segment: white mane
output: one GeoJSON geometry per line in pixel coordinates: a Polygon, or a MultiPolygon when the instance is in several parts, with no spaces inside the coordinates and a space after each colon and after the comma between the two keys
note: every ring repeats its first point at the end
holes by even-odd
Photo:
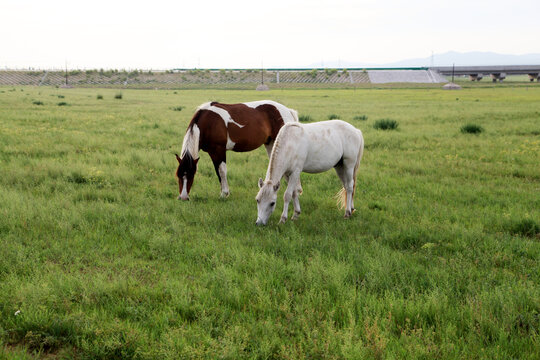
{"type": "Polygon", "coordinates": [[[200,130],[197,125],[198,124],[194,124],[189,127],[184,137],[182,146],[181,155],[180,157],[183,158],[187,151],[191,156],[194,160],[199,158],[199,148],[200,130]]]}
{"type": "Polygon", "coordinates": [[[209,109],[211,106],[211,102],[207,102],[205,103],[204,103],[197,107],[196,112],[200,110],[207,109],[209,109]]]}

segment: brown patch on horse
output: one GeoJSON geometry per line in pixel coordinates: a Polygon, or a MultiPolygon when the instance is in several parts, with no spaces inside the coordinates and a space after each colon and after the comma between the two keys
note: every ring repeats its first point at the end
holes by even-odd
{"type": "Polygon", "coordinates": [[[264,104],[257,107],[256,109],[265,113],[268,119],[274,119],[274,121],[269,121],[272,127],[270,137],[275,140],[279,131],[284,124],[283,117],[282,119],[281,114],[279,111],[274,105],[268,104],[264,104]]]}
{"type": "Polygon", "coordinates": [[[241,128],[234,124],[229,124],[228,131],[229,138],[235,143],[233,150],[237,152],[242,152],[251,151],[257,148],[263,144],[267,144],[275,139],[280,128],[283,124],[283,120],[278,110],[273,105],[267,104],[252,108],[244,104],[215,104],[214,106],[221,108],[227,111],[235,122],[243,126],[241,128]]]}
{"type": "Polygon", "coordinates": [[[200,134],[199,147],[204,151],[209,152],[213,146],[223,146],[225,149],[227,142],[227,128],[221,116],[218,114],[210,110],[199,110],[200,115],[198,118],[197,125],[200,130],[200,134]]]}

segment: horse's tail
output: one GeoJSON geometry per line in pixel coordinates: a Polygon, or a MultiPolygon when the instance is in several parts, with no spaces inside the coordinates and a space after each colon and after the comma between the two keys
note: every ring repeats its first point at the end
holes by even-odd
{"type": "MultiPolygon", "coordinates": [[[[353,190],[352,197],[354,198],[355,193],[356,183],[357,174],[360,163],[363,156],[364,146],[364,141],[363,136],[361,130],[357,129],[360,137],[360,142],[359,151],[357,157],[357,161],[354,168],[353,175],[353,190]]],[[[344,209],[346,206],[346,191],[344,187],[336,194],[337,204],[340,209],[344,209]]]]}
{"type": "Polygon", "coordinates": [[[358,156],[357,161],[354,168],[353,176],[354,182],[353,189],[353,193],[352,195],[354,199],[356,184],[357,173],[362,157],[363,157],[364,145],[364,139],[361,130],[357,129],[358,132],[360,137],[360,143],[358,156]]]}

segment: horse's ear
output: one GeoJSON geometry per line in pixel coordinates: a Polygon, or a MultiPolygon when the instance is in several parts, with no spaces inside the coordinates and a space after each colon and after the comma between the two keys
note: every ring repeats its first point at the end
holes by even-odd
{"type": "Polygon", "coordinates": [[[181,162],[181,158],[177,155],[179,154],[175,154],[176,158],[179,163],[181,162]]]}
{"type": "Polygon", "coordinates": [[[279,182],[273,186],[274,191],[277,192],[279,190],[280,186],[280,182],[279,182]]]}
{"type": "Polygon", "coordinates": [[[263,179],[261,178],[259,178],[258,184],[259,188],[263,188],[262,187],[264,183],[263,184],[263,179]]]}

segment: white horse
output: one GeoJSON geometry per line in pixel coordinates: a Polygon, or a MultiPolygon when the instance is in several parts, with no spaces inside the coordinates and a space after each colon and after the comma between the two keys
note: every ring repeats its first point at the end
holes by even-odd
{"type": "Polygon", "coordinates": [[[289,202],[293,199],[294,211],[293,220],[299,216],[300,210],[298,186],[301,172],[318,173],[334,168],[343,184],[341,203],[345,205],[345,218],[349,218],[354,210],[353,201],[357,171],[363,154],[364,142],[362,132],[350,124],[340,120],[329,120],[310,124],[292,123],[287,123],[280,129],[270,156],[270,160],[265,180],[259,179],[259,191],[256,197],[258,212],[257,225],[266,225],[270,216],[274,210],[282,176],[289,176],[287,189],[284,194],[284,208],[281,216],[280,223],[284,223],[287,219],[289,202]]]}

